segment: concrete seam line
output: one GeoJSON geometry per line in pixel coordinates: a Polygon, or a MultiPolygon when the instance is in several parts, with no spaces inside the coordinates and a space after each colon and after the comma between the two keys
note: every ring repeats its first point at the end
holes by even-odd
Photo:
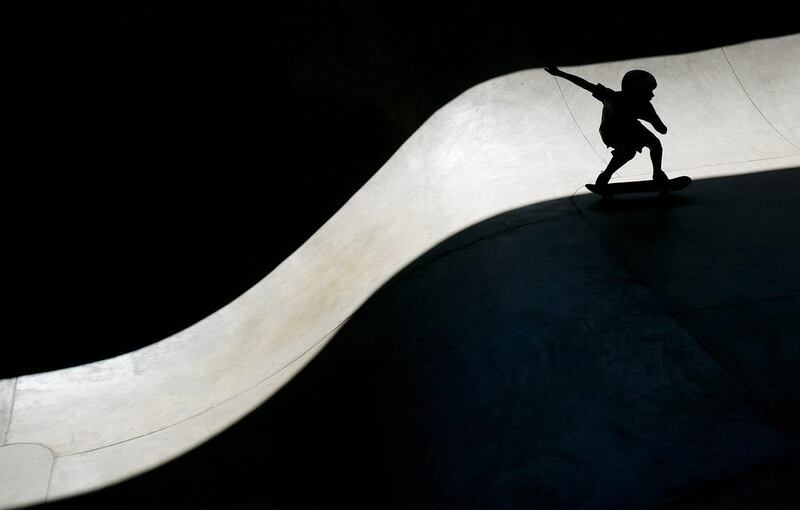
{"type": "MultiPolygon", "coordinates": [[[[152,431],[122,440],[86,450],[57,456],[57,458],[79,455],[111,447],[145,437],[157,433],[193,419],[226,403],[246,393],[268,379],[276,375],[293,364],[324,341],[332,337],[338,329],[352,317],[353,312],[341,321],[329,332],[307,349],[271,374],[259,380],[248,388],[217,403],[195,414],[152,431]]],[[[444,253],[438,256],[423,266],[409,274],[413,274],[438,261],[442,258],[455,252],[474,245],[500,234],[551,220],[558,219],[575,215],[575,213],[565,213],[551,217],[539,219],[496,232],[480,238],[472,242],[444,253]]]]}
{"type": "Polygon", "coordinates": [[[42,443],[33,441],[22,441],[20,442],[16,442],[3,445],[3,447],[9,446],[26,445],[38,446],[49,451],[54,460],[58,456],[53,449],[46,445],[42,443]]]}
{"type": "Polygon", "coordinates": [[[781,430],[777,422],[771,419],[769,415],[764,411],[762,406],[756,395],[736,373],[733,369],[729,367],[714,353],[712,349],[686,328],[675,315],[670,315],[675,323],[679,325],[694,341],[706,354],[709,358],[713,360],[722,371],[731,378],[734,383],[741,389],[747,399],[751,401],[759,418],[767,425],[777,430],[781,430]]]}
{"type": "Polygon", "coordinates": [[[615,248],[613,243],[599,230],[589,217],[578,205],[573,194],[572,201],[574,206],[588,225],[608,247],[611,252],[621,265],[634,276],[635,282],[648,290],[657,302],[661,304],[664,314],[670,318],[674,324],[681,328],[720,369],[724,373],[729,376],[735,385],[739,387],[747,399],[751,401],[760,419],[766,424],[778,430],[778,426],[764,411],[756,396],[733,371],[722,362],[703,342],[688,330],[672,312],[670,312],[655,292],[646,282],[642,276],[630,266],[621,253],[615,248]]]}
{"type": "Polygon", "coordinates": [[[646,284],[644,279],[628,262],[625,258],[609,239],[595,224],[577,203],[576,198],[578,192],[582,189],[579,187],[571,197],[571,201],[574,208],[578,211],[579,215],[588,226],[607,247],[610,252],[625,270],[629,272],[634,278],[634,283],[638,284],[647,289],[651,292],[656,300],[662,307],[665,313],[668,312],[666,307],[654,292],[651,287],[646,284]]]}
{"type": "Polygon", "coordinates": [[[25,442],[20,442],[2,445],[2,447],[7,447],[19,445],[31,445],[39,447],[44,449],[48,451],[50,455],[51,459],[51,463],[48,475],[48,480],[44,498],[40,501],[32,504],[38,504],[47,501],[54,471],[54,468],[57,457],[56,453],[48,446],[44,444],[36,442],[24,441],[25,442]]]}
{"type": "Polygon", "coordinates": [[[52,485],[55,465],[58,460],[58,457],[54,456],[51,464],[50,473],[49,473],[47,486],[44,498],[44,500],[46,503],[49,499],[49,495],[52,485]]]}
{"type": "MultiPolygon", "coordinates": [[[[682,167],[676,168],[671,171],[682,171],[699,169],[742,164],[763,162],[776,160],[787,159],[795,160],[799,155],[794,154],[788,154],[784,155],[761,158],[724,162],[711,164],[706,164],[694,166],[682,167]]],[[[638,175],[645,175],[645,173],[635,174],[638,175]]]]}
{"type": "Polygon", "coordinates": [[[573,195],[573,204],[588,225],[598,236],[608,248],[623,268],[631,273],[635,278],[634,282],[649,291],[657,302],[661,304],[664,314],[671,319],[673,323],[682,329],[719,368],[725,374],[730,377],[734,384],[739,387],[747,399],[751,401],[759,418],[766,424],[778,430],[778,426],[764,411],[756,396],[732,370],[728,367],[699,339],[686,328],[674,314],[669,311],[662,301],[640,274],[633,269],[608,238],[604,236],[587,215],[577,204],[573,195]]]}
{"type": "Polygon", "coordinates": [[[745,88],[731,62],[724,47],[721,47],[721,51],[738,84],[747,97],[750,102],[761,116],[778,135],[800,152],[800,147],[799,147],[785,136],[766,116],[751,97],[747,89],[745,88]]]}
{"type": "Polygon", "coordinates": [[[605,166],[606,162],[602,157],[596,149],[591,143],[583,130],[577,120],[564,95],[563,91],[557,78],[553,77],[558,89],[563,102],[573,121],[578,130],[588,145],[601,161],[605,166]]]}
{"type": "Polygon", "coordinates": [[[249,387],[214,404],[192,415],[149,432],[93,448],[76,452],[56,456],[59,458],[80,455],[122,444],[138,439],[149,436],[191,420],[227,403],[252,390],[260,384],[273,377],[294,364],[309,352],[315,348],[327,339],[331,338],[335,333],[352,315],[352,313],[336,325],[330,332],[326,333],[323,337],[301,353],[272,373],[260,379],[249,387]]]}
{"type": "Polygon", "coordinates": [[[697,312],[731,307],[749,305],[767,302],[791,299],[800,297],[800,293],[787,294],[788,295],[758,299],[750,301],[745,301],[706,306],[673,311],[669,312],[674,316],[687,314],[697,312]]]}
{"type": "MultiPolygon", "coordinates": [[[[710,164],[681,167],[676,167],[669,170],[665,170],[666,173],[671,174],[694,170],[698,170],[723,166],[741,165],[749,163],[757,163],[769,161],[785,160],[786,159],[790,160],[790,166],[800,162],[797,154],[788,154],[784,155],[744,160],[739,160],[710,164]]],[[[627,176],[620,179],[619,182],[623,182],[640,180],[644,177],[648,177],[647,181],[652,174],[652,171],[636,171],[638,172],[628,174],[627,176]]],[[[793,169],[791,166],[776,168],[776,170],[784,170],[793,169]]],[[[580,186],[573,195],[573,196],[585,188],[580,186]]]]}
{"type": "Polygon", "coordinates": [[[2,445],[8,445],[8,435],[10,431],[13,418],[14,408],[16,397],[16,393],[19,377],[15,377],[12,391],[10,408],[9,413],[8,420],[6,424],[5,429],[3,433],[3,440],[2,445]]]}

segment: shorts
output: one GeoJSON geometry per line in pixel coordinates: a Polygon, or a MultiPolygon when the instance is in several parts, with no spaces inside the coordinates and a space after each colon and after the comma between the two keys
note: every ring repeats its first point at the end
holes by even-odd
{"type": "Polygon", "coordinates": [[[601,137],[606,146],[616,150],[624,149],[641,153],[642,149],[653,142],[658,143],[658,138],[639,122],[635,123],[620,129],[620,128],[613,129],[601,127],[600,131],[601,137]]]}

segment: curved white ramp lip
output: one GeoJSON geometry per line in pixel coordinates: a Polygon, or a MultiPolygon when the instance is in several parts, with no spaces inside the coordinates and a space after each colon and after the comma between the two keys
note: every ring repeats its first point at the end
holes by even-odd
{"type": "MultiPolygon", "coordinates": [[[[264,279],[232,303],[184,331],[143,349],[95,363],[0,382],[0,424],[6,449],[0,449],[0,459],[23,443],[36,444],[52,452],[53,462],[44,498],[54,499],[103,487],[164,463],[219,433],[271,396],[320,350],[354,311],[398,271],[441,240],[481,220],[529,204],[569,195],[596,176],[609,156],[596,131],[601,107],[589,94],[538,69],[498,77],[465,92],[435,113],[319,231],[264,279]]],[[[649,69],[660,81],[654,105],[671,130],[663,140],[666,171],[674,175],[717,176],[800,165],[800,36],[794,35],[689,54],[592,65],[571,69],[587,79],[617,88],[623,72],[633,67],[649,69]]],[[[648,157],[640,156],[617,174],[622,179],[650,172],[648,157]]],[[[0,506],[14,506],[16,490],[0,492],[0,506]]],[[[15,479],[12,483],[23,492],[26,479],[15,479]]],[[[38,476],[30,475],[30,485],[39,484],[38,476]]]]}

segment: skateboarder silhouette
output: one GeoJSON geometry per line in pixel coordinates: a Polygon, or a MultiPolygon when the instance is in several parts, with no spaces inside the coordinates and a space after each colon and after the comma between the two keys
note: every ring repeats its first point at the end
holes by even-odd
{"type": "Polygon", "coordinates": [[[603,172],[598,176],[594,186],[601,190],[606,188],[612,175],[646,146],[649,150],[653,171],[653,179],[658,185],[668,186],[669,180],[661,167],[663,150],[659,139],[638,120],[643,120],[651,124],[657,132],[663,135],[667,133],[667,128],[659,117],[650,101],[654,96],[653,91],[657,85],[655,78],[649,72],[642,70],[632,70],[627,72],[622,79],[622,91],[614,91],[600,84],[593,84],[577,76],[565,72],[556,67],[544,67],[547,72],[554,76],[563,78],[590,92],[594,97],[603,103],[602,118],[599,130],[603,142],[612,149],[612,158],[603,172]]]}

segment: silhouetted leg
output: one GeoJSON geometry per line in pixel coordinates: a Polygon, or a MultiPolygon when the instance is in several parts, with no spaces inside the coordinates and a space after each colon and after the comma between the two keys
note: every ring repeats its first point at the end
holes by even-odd
{"type": "Polygon", "coordinates": [[[668,178],[661,168],[663,152],[662,146],[659,139],[654,135],[648,131],[647,141],[646,141],[645,145],[649,150],[651,160],[653,169],[653,180],[658,181],[662,183],[668,181],[668,178]]]}
{"type": "Polygon", "coordinates": [[[615,172],[634,157],[635,151],[625,148],[617,148],[612,153],[613,155],[611,160],[604,171],[599,175],[595,183],[596,186],[606,186],[614,172],[615,172]]]}

